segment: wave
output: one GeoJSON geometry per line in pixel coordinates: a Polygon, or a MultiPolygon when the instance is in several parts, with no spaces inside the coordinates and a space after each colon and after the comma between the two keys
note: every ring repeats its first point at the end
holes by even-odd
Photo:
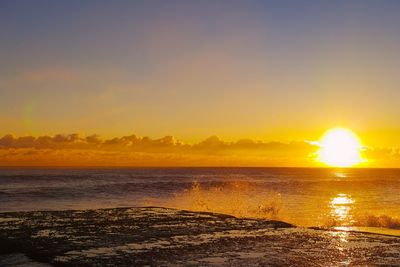
{"type": "Polygon", "coordinates": [[[353,226],[366,227],[380,227],[392,229],[400,229],[400,218],[387,215],[381,215],[363,214],[365,215],[357,216],[355,219],[355,223],[354,221],[353,226]]]}
{"type": "Polygon", "coordinates": [[[368,213],[363,213],[365,214],[353,215],[351,221],[343,222],[342,220],[333,218],[332,217],[326,218],[322,226],[328,228],[345,226],[346,227],[350,226],[351,227],[374,227],[381,228],[396,229],[396,230],[400,229],[400,218],[396,216],[392,216],[385,214],[375,215],[368,213]]]}
{"type": "MultiPolygon", "coordinates": [[[[282,220],[301,226],[317,226],[329,228],[346,226],[359,227],[375,227],[393,229],[400,229],[400,218],[386,214],[379,214],[361,213],[349,215],[348,220],[328,214],[323,215],[313,222],[310,215],[310,221],[304,222],[304,218],[300,218],[288,216],[287,212],[283,207],[283,200],[281,195],[272,190],[267,191],[265,187],[260,188],[254,183],[246,181],[231,181],[215,184],[194,182],[191,187],[173,195],[172,197],[160,198],[146,198],[141,204],[144,206],[159,206],[194,211],[203,211],[233,215],[239,217],[282,220]]],[[[306,208],[302,211],[306,213],[309,212],[306,208]]]]}
{"type": "Polygon", "coordinates": [[[191,188],[179,193],[175,193],[173,197],[162,199],[154,199],[148,198],[144,200],[143,205],[154,205],[172,208],[194,211],[203,211],[227,214],[237,217],[244,217],[270,219],[278,219],[278,215],[281,209],[281,195],[273,192],[266,193],[264,189],[263,193],[257,192],[257,187],[252,183],[244,181],[233,181],[224,183],[220,185],[212,185],[206,186],[196,182],[192,184],[191,188]]]}

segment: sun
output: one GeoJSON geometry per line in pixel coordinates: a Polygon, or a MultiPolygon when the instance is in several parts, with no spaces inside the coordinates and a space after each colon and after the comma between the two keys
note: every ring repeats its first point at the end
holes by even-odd
{"type": "Polygon", "coordinates": [[[334,128],[327,131],[322,137],[319,142],[320,148],[318,152],[318,160],[330,166],[335,167],[349,167],[353,166],[362,162],[362,158],[360,152],[362,147],[358,137],[350,130],[345,128],[334,128]]]}

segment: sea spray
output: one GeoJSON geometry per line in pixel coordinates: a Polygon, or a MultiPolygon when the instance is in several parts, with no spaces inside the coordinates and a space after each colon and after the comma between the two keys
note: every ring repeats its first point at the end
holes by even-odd
{"type": "Polygon", "coordinates": [[[346,221],[341,220],[330,216],[327,216],[322,222],[321,226],[326,228],[339,227],[373,227],[393,229],[400,230],[400,217],[387,215],[388,214],[378,214],[376,215],[368,213],[362,213],[360,214],[356,214],[352,216],[352,220],[346,221]]]}
{"type": "Polygon", "coordinates": [[[232,182],[226,182],[221,185],[205,186],[195,181],[190,188],[178,193],[175,193],[173,197],[165,199],[147,199],[143,204],[152,205],[157,205],[174,208],[195,211],[203,211],[227,214],[239,217],[245,217],[271,219],[277,219],[282,206],[281,201],[281,195],[277,193],[258,190],[254,184],[246,181],[236,181],[232,182]]]}

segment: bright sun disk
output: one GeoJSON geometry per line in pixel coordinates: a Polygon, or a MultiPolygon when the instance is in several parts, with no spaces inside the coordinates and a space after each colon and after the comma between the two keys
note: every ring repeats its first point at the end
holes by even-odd
{"type": "Polygon", "coordinates": [[[328,165],[335,167],[348,167],[353,166],[361,162],[362,160],[360,153],[361,147],[362,147],[358,138],[351,130],[344,128],[334,128],[327,131],[323,136],[319,142],[320,148],[318,152],[318,160],[328,165]]]}

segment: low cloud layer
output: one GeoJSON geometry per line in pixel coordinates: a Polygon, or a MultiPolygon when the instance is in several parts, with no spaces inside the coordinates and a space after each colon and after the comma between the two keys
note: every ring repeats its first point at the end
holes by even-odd
{"type": "Polygon", "coordinates": [[[186,144],[170,136],[155,139],[133,135],[104,139],[96,135],[84,136],[77,134],[41,136],[36,137],[30,136],[16,137],[12,135],[6,135],[0,138],[0,154],[1,166],[9,165],[29,166],[33,165],[70,166],[203,166],[277,166],[298,165],[300,160],[305,164],[308,156],[316,148],[312,145],[302,142],[285,143],[256,141],[249,139],[244,139],[233,142],[224,141],[217,137],[213,136],[194,144],[186,144]]]}
{"type": "Polygon", "coordinates": [[[212,136],[198,143],[192,144],[185,144],[176,139],[172,136],[167,136],[157,139],[152,139],[148,137],[139,137],[135,135],[111,138],[112,139],[101,139],[98,135],[82,136],[78,134],[43,136],[36,137],[30,136],[16,137],[9,134],[0,138],[0,149],[11,149],[29,148],[42,149],[74,149],[93,150],[116,151],[154,152],[176,152],[183,151],[217,153],[225,151],[236,150],[261,150],[286,151],[307,150],[315,146],[302,142],[295,142],[289,143],[256,141],[249,139],[243,139],[233,142],[227,142],[222,140],[216,136],[212,136]]]}
{"type": "MultiPolygon", "coordinates": [[[[133,135],[104,139],[96,135],[84,136],[77,134],[46,136],[29,136],[17,137],[8,134],[0,138],[0,165],[5,166],[290,166],[309,167],[322,165],[315,161],[315,154],[319,147],[308,142],[293,142],[289,143],[256,141],[251,139],[243,139],[232,142],[224,141],[214,135],[200,142],[192,144],[183,143],[171,136],[155,139],[133,135]]],[[[396,149],[369,149],[363,152],[372,167],[376,163],[390,166],[400,162],[400,151],[396,149]]]]}

